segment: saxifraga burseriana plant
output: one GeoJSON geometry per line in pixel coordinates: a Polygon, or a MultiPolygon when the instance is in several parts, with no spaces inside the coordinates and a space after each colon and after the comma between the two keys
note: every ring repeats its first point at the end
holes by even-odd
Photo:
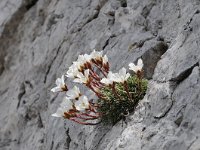
{"type": "Polygon", "coordinates": [[[94,50],[91,54],[79,55],[77,61],[73,62],[66,74],[56,80],[56,84],[57,86],[50,90],[53,92],[65,92],[66,94],[62,102],[56,112],[51,116],[58,117],[62,117],[66,119],[70,120],[83,125],[95,125],[101,122],[108,124],[114,124],[118,121],[122,119],[131,112],[134,112],[140,100],[144,97],[147,87],[147,80],[143,78],[143,64],[142,59],[139,59],[136,65],[132,63],[129,64],[129,69],[133,72],[132,75],[127,72],[125,68],[120,69],[118,73],[114,73],[110,71],[110,66],[108,60],[108,58],[105,54],[104,56],[102,51],[98,52],[94,50]],[[96,98],[88,98],[89,96],[84,95],[76,85],[70,90],[65,82],[65,77],[71,78],[75,82],[83,85],[87,87],[92,95],[95,95],[96,98]]]}

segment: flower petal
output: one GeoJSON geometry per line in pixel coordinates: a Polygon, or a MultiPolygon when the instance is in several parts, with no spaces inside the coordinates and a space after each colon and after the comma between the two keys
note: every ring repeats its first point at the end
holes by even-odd
{"type": "Polygon", "coordinates": [[[125,77],[125,81],[126,80],[130,77],[130,73],[127,73],[125,77]]]}
{"type": "Polygon", "coordinates": [[[136,67],[134,63],[130,63],[129,65],[129,69],[134,71],[135,73],[137,70],[137,65],[136,67]]]}
{"type": "Polygon", "coordinates": [[[143,62],[141,58],[140,58],[137,63],[137,65],[141,70],[143,66],[143,62]]]}
{"type": "Polygon", "coordinates": [[[75,102],[75,106],[77,110],[82,111],[84,111],[89,108],[89,104],[88,99],[86,96],[82,95],[79,99],[79,100],[75,102]]]}
{"type": "Polygon", "coordinates": [[[103,58],[103,64],[107,64],[108,60],[108,58],[105,54],[103,58]]]}
{"type": "Polygon", "coordinates": [[[79,78],[77,78],[72,81],[78,83],[83,83],[81,79],[79,78]]]}
{"type": "Polygon", "coordinates": [[[126,69],[124,67],[119,70],[119,75],[121,76],[125,76],[126,74],[126,69]]]}
{"type": "Polygon", "coordinates": [[[60,103],[61,108],[63,108],[66,112],[70,110],[71,109],[72,109],[73,104],[69,98],[68,97],[64,97],[64,98],[61,104],[60,103]]]}
{"type": "Polygon", "coordinates": [[[50,90],[53,92],[59,92],[63,90],[59,87],[55,87],[50,90]]]}
{"type": "Polygon", "coordinates": [[[88,69],[84,71],[84,75],[87,79],[89,76],[89,69],[88,69]]]}
{"type": "Polygon", "coordinates": [[[61,85],[62,81],[61,82],[61,78],[57,78],[56,80],[56,84],[57,86],[61,85]]]}
{"type": "Polygon", "coordinates": [[[80,91],[78,87],[76,86],[75,85],[72,89],[68,90],[66,94],[69,98],[70,99],[75,99],[79,97],[80,95],[80,91]]]}
{"type": "Polygon", "coordinates": [[[61,79],[61,83],[64,87],[65,83],[64,74],[63,76],[62,74],[61,79]]]}
{"type": "Polygon", "coordinates": [[[63,108],[61,108],[59,107],[56,112],[57,113],[52,114],[53,117],[63,117],[64,116],[64,112],[63,108]]]}

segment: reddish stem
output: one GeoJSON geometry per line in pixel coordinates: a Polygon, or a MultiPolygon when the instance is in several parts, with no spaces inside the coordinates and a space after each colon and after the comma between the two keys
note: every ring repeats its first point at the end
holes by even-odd
{"type": "Polygon", "coordinates": [[[131,97],[129,91],[127,82],[125,81],[123,85],[124,85],[125,90],[130,100],[131,100],[131,97]]]}
{"type": "MultiPolygon", "coordinates": [[[[92,64],[96,65],[94,66],[98,68],[103,75],[104,77],[108,77],[107,76],[104,71],[103,69],[102,71],[102,67],[99,67],[98,64],[94,63],[92,64]]],[[[107,72],[106,71],[106,73],[107,73],[107,72]]]]}
{"type": "Polygon", "coordinates": [[[98,116],[100,115],[96,116],[85,113],[82,113],[79,115],[83,115],[89,117],[96,118],[100,117],[98,116]]]}
{"type": "Polygon", "coordinates": [[[78,115],[75,117],[80,119],[87,120],[95,120],[99,118],[96,117],[89,117],[85,118],[87,117],[83,117],[80,115],[78,115]]]}
{"type": "Polygon", "coordinates": [[[100,81],[101,79],[91,68],[90,70],[90,74],[95,80],[100,81]]]}
{"type": "Polygon", "coordinates": [[[105,99],[101,93],[99,93],[96,91],[95,90],[92,86],[93,85],[87,84],[89,85],[85,85],[92,90],[97,96],[98,97],[101,99],[105,99]]]}
{"type": "Polygon", "coordinates": [[[121,100],[121,98],[117,92],[115,88],[115,83],[113,83],[112,87],[111,85],[112,89],[112,90],[115,96],[120,100],[121,100]]]}

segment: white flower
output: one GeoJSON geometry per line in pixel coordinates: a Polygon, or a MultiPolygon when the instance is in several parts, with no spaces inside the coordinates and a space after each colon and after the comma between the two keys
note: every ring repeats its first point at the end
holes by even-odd
{"type": "Polygon", "coordinates": [[[103,63],[103,65],[107,65],[108,61],[108,58],[105,54],[103,58],[102,57],[103,63]]]}
{"type": "Polygon", "coordinates": [[[83,55],[79,55],[77,62],[78,62],[82,65],[83,65],[88,62],[90,62],[91,58],[91,55],[85,54],[83,55]]]}
{"type": "Polygon", "coordinates": [[[68,72],[67,70],[67,75],[66,76],[70,78],[75,78],[77,75],[79,71],[78,70],[78,66],[77,68],[76,64],[72,64],[74,65],[70,66],[68,72]]]}
{"type": "Polygon", "coordinates": [[[64,75],[62,75],[62,77],[57,79],[56,81],[56,85],[58,85],[50,90],[53,92],[66,91],[67,89],[64,79],[64,75]]]}
{"type": "Polygon", "coordinates": [[[67,91],[66,95],[67,95],[69,99],[77,99],[81,94],[79,88],[76,86],[73,87],[73,88],[67,91]]]}
{"type": "Polygon", "coordinates": [[[126,73],[126,69],[124,67],[118,71],[120,72],[118,73],[113,74],[115,75],[114,81],[117,82],[119,82],[124,83],[130,76],[130,74],[128,73],[126,73]]]}
{"type": "Polygon", "coordinates": [[[107,78],[103,78],[100,82],[106,85],[112,85],[113,83],[113,81],[107,78]]]}
{"type": "Polygon", "coordinates": [[[64,108],[60,107],[59,107],[56,112],[57,113],[52,114],[53,117],[64,117],[64,112],[65,112],[64,108]]]}
{"type": "Polygon", "coordinates": [[[61,108],[64,108],[66,112],[73,108],[72,105],[73,107],[73,103],[71,101],[68,97],[64,97],[64,98],[61,104],[60,103],[61,108]]]}
{"type": "Polygon", "coordinates": [[[112,85],[115,78],[115,74],[114,74],[110,71],[108,74],[107,78],[103,78],[100,82],[105,84],[106,85],[112,85]]]}
{"type": "Polygon", "coordinates": [[[89,108],[89,104],[88,99],[86,96],[82,95],[79,99],[79,100],[75,102],[75,106],[78,111],[84,111],[89,108]]]}
{"type": "Polygon", "coordinates": [[[141,71],[143,67],[143,62],[141,58],[140,58],[137,63],[137,65],[133,64],[135,63],[130,63],[129,65],[129,69],[134,71],[136,73],[139,71],[141,71]]]}
{"type": "Polygon", "coordinates": [[[91,54],[91,58],[93,59],[100,60],[102,59],[103,51],[98,52],[94,50],[91,54]]]}
{"type": "Polygon", "coordinates": [[[77,75],[77,77],[78,78],[74,79],[74,82],[82,83],[87,84],[89,81],[89,69],[88,69],[84,71],[84,76],[80,71],[77,75]]]}
{"type": "Polygon", "coordinates": [[[60,105],[61,106],[57,109],[56,113],[52,114],[53,117],[63,117],[66,115],[64,113],[69,111],[69,110],[73,108],[72,105],[73,107],[73,103],[66,97],[65,97],[60,105]]]}

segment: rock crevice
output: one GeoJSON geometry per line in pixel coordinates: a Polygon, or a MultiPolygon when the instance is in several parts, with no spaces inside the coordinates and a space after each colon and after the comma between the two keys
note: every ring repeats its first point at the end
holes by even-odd
{"type": "Polygon", "coordinates": [[[78,0],[1,0],[0,5],[0,120],[0,150],[61,150],[65,149],[72,150],[113,150],[117,149],[132,150],[199,150],[200,122],[200,75],[199,71],[200,55],[199,45],[200,41],[200,24],[199,9],[200,5],[199,1],[158,0],[78,0]],[[51,117],[62,100],[62,94],[53,95],[50,90],[54,85],[55,79],[65,73],[74,60],[76,60],[79,54],[89,53],[94,49],[103,51],[108,56],[111,63],[111,70],[117,71],[123,66],[127,69],[130,62],[136,62],[138,58],[142,58],[144,62],[145,77],[149,79],[149,83],[147,93],[134,114],[130,114],[126,119],[126,124],[121,121],[113,126],[104,126],[100,124],[96,126],[82,126],[63,119],[51,117]]]}

